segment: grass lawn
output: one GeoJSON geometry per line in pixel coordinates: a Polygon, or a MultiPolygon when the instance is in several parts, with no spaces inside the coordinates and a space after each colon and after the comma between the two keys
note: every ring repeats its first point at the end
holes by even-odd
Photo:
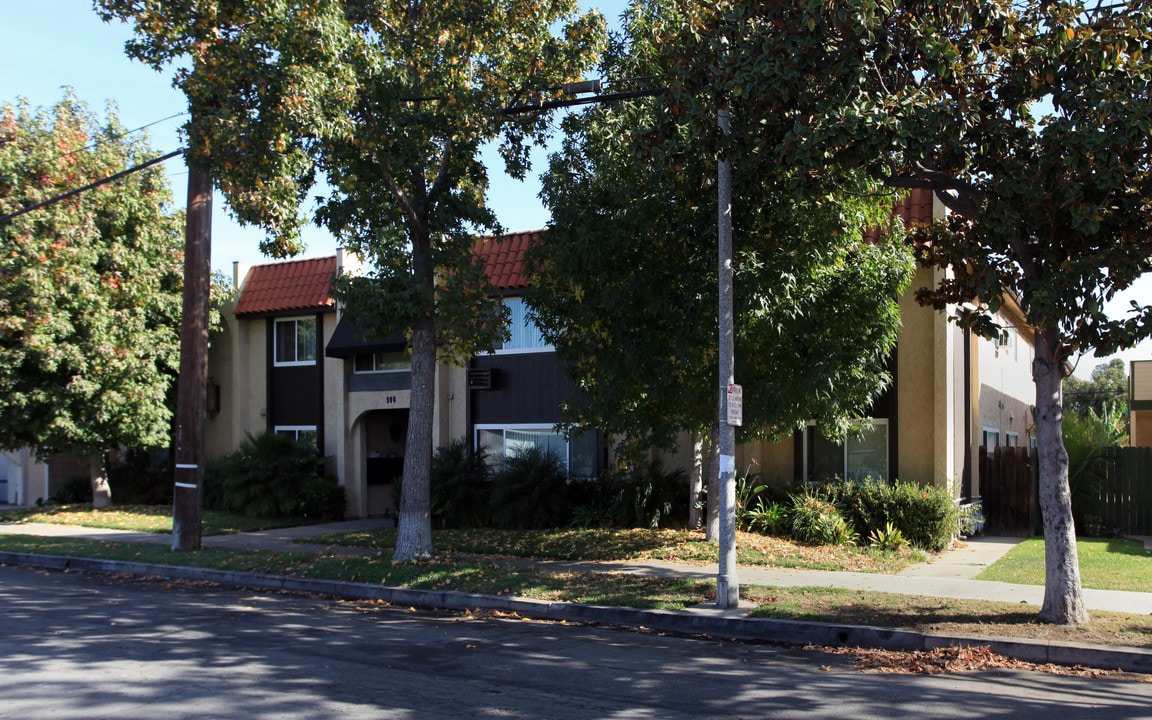
{"type": "MultiPolygon", "coordinates": [[[[1142,542],[1118,538],[1084,538],[1077,541],[1082,586],[1086,588],[1144,592],[1152,592],[1152,552],[1145,550],[1142,542]]],[[[1000,560],[982,572],[977,579],[1020,584],[1041,585],[1045,584],[1045,550],[1043,538],[1031,538],[1019,544],[1000,560]]]]}
{"type": "MultiPolygon", "coordinates": [[[[0,522],[11,523],[43,523],[156,533],[172,533],[173,508],[169,506],[126,505],[97,510],[86,504],[82,505],[48,505],[39,507],[0,511],[0,522]]],[[[203,535],[212,535],[248,532],[281,527],[290,527],[309,524],[300,518],[278,519],[266,519],[248,518],[240,515],[206,510],[203,514],[203,535]]]]}
{"type": "MultiPolygon", "coordinates": [[[[491,556],[570,561],[625,561],[649,559],[702,564],[716,562],[716,545],[705,542],[701,532],[681,530],[612,529],[519,531],[485,529],[433,530],[434,546],[441,552],[491,556]]],[[[925,553],[909,550],[885,551],[847,546],[809,546],[774,537],[739,531],[737,541],[738,563],[746,565],[859,572],[895,573],[904,568],[928,560],[925,553]]],[[[300,542],[350,546],[389,550],[394,547],[395,531],[392,527],[372,530],[312,537],[300,542]]]]}
{"type": "MultiPolygon", "coordinates": [[[[668,530],[561,530],[541,532],[478,530],[434,531],[434,541],[439,553],[433,560],[394,565],[389,557],[396,531],[385,529],[309,539],[313,543],[369,548],[368,554],[351,556],[331,550],[281,553],[211,548],[192,553],[171,551],[164,543],[107,542],[22,535],[0,535],[0,550],[202,567],[383,584],[421,589],[509,595],[547,600],[674,610],[714,600],[714,581],[690,578],[664,578],[601,572],[555,572],[526,563],[531,560],[620,561],[659,559],[681,562],[715,562],[715,547],[704,543],[699,533],[668,530]]],[[[1073,642],[1152,647],[1152,616],[1096,612],[1088,625],[1068,629],[1036,622],[1037,607],[825,588],[785,588],[742,585],[741,598],[758,606],[753,616],[902,628],[967,635],[1017,637],[1073,642]]],[[[923,555],[800,545],[782,539],[739,533],[740,564],[879,572],[893,572],[923,559],[923,555]]],[[[1151,591],[1149,555],[1139,543],[1116,540],[1083,540],[1079,546],[1086,586],[1151,591]]],[[[118,508],[101,512],[82,507],[55,507],[0,513],[1,522],[51,522],[161,532],[170,531],[170,508],[118,508]]],[[[1021,544],[981,577],[1017,583],[1043,582],[1043,542],[1036,539],[1021,544]]],[[[205,513],[205,532],[232,532],[268,527],[268,523],[205,513]]]]}

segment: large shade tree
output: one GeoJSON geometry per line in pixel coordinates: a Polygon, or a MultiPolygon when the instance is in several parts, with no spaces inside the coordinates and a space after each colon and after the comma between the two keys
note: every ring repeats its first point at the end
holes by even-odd
{"type": "Polygon", "coordinates": [[[407,330],[412,356],[411,406],[395,559],[403,561],[432,554],[429,489],[436,360],[464,358],[493,344],[502,331],[500,306],[470,252],[474,233],[501,229],[485,202],[489,171],[478,159],[483,144],[497,142],[507,170],[516,177],[528,171],[528,148],[548,135],[548,119],[539,113],[505,113],[509,107],[536,105],[555,95],[563,82],[577,79],[594,58],[604,37],[604,20],[597,12],[577,16],[575,0],[540,3],[529,0],[412,0],[253,2],[237,4],[190,0],[162,4],[140,0],[99,0],[105,14],[133,20],[138,34],[129,52],[159,67],[183,58],[176,82],[189,98],[192,119],[186,128],[193,165],[212,172],[236,216],[270,231],[265,249],[288,253],[298,248],[299,203],[322,171],[328,183],[316,217],[348,247],[367,256],[373,269],[363,278],[344,278],[338,286],[342,298],[367,331],[407,330]]]}
{"type": "Polygon", "coordinates": [[[668,102],[692,95],[693,88],[719,82],[739,95],[741,108],[761,121],[764,133],[739,139],[766,165],[787,165],[823,186],[861,168],[892,185],[930,188],[953,211],[948,221],[921,235],[922,262],[946,270],[941,286],[921,289],[918,299],[940,309],[960,309],[960,321],[982,333],[996,332],[991,314],[1010,296],[1021,304],[1035,339],[1036,426],[1046,547],[1046,592],[1041,618],[1056,623],[1080,623],[1089,619],[1082,600],[1068,486],[1068,460],[1061,438],[1062,380],[1075,353],[1090,349],[1105,355],[1152,335],[1152,306],[1136,304],[1123,319],[1107,316],[1104,304],[1152,267],[1150,140],[1152,133],[1152,3],[982,0],[942,3],[919,0],[794,0],[766,5],[738,2],[692,7],[692,20],[661,35],[667,51],[683,60],[668,102]],[[723,37],[733,39],[732,61],[722,67],[694,61],[723,37]]]}
{"type": "MultiPolygon", "coordinates": [[[[137,448],[166,447],[172,418],[169,390],[174,381],[179,347],[177,330],[180,312],[182,252],[181,217],[172,211],[170,191],[161,167],[152,167],[54,204],[0,222],[0,447],[9,451],[29,446],[42,458],[66,452],[101,467],[103,458],[123,445],[137,448]]],[[[0,108],[0,215],[8,215],[155,158],[145,139],[126,132],[113,110],[101,119],[70,94],[49,110],[34,110],[22,102],[0,108]]],[[[110,504],[110,490],[101,472],[92,472],[95,506],[110,504]]]]}
{"type": "MultiPolygon", "coordinates": [[[[638,447],[671,447],[683,430],[705,436],[717,420],[717,130],[714,124],[683,126],[680,108],[651,97],[605,103],[566,120],[566,139],[545,177],[543,197],[554,215],[550,228],[528,255],[534,285],[527,298],[537,321],[583,392],[568,408],[568,423],[614,433],[638,447]]],[[[733,222],[735,281],[736,380],[744,386],[743,436],[779,438],[814,420],[830,437],[842,436],[853,418],[867,417],[869,406],[891,379],[886,364],[899,326],[897,301],[911,278],[912,256],[901,244],[903,227],[887,222],[896,194],[863,177],[849,178],[839,187],[804,197],[795,192],[796,179],[788,167],[747,170],[739,153],[734,153],[733,222]],[[865,239],[866,228],[889,228],[865,239]]],[[[652,27],[683,20],[664,3],[635,3],[625,17],[625,34],[605,59],[603,74],[617,81],[611,92],[624,93],[663,81],[675,59],[661,54],[652,27]],[[646,78],[638,88],[625,82],[626,78],[646,78]]],[[[732,113],[733,132],[755,132],[755,121],[736,109],[732,113]]],[[[714,119],[718,96],[702,87],[699,108],[714,119]]]]}

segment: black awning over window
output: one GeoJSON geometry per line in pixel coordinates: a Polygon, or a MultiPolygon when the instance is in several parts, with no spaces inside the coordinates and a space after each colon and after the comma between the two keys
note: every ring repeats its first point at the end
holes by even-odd
{"type": "Polygon", "coordinates": [[[349,358],[353,356],[384,352],[399,352],[405,350],[407,346],[407,341],[405,333],[401,332],[394,333],[382,339],[372,339],[363,333],[353,319],[344,316],[339,321],[325,350],[325,356],[335,358],[349,358]]]}

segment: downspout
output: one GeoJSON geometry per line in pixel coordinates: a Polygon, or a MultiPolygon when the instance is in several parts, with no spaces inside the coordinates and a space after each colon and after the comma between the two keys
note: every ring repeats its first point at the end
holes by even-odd
{"type": "Polygon", "coordinates": [[[964,456],[962,472],[961,493],[963,499],[973,500],[972,455],[972,352],[971,329],[965,327],[963,339],[964,377],[963,383],[964,411],[964,456]]]}

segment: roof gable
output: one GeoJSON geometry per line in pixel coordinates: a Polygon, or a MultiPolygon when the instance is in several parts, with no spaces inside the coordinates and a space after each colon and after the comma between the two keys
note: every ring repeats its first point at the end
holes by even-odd
{"type": "Polygon", "coordinates": [[[328,311],[334,309],[334,301],[330,294],[331,283],[336,273],[336,256],[274,263],[252,267],[242,288],[235,312],[236,316],[266,314],[277,314],[296,311],[328,311]]]}

